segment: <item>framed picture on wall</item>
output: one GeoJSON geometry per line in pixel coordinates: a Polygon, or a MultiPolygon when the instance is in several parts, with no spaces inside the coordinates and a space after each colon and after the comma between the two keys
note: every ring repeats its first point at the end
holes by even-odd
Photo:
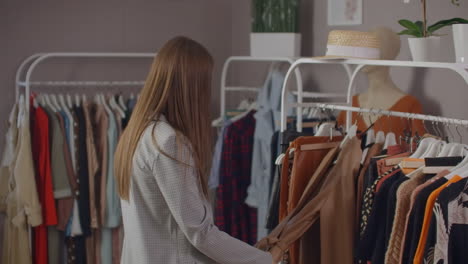
{"type": "Polygon", "coordinates": [[[362,24],[362,0],[328,0],[328,25],[332,26],[345,25],[358,25],[362,24]]]}

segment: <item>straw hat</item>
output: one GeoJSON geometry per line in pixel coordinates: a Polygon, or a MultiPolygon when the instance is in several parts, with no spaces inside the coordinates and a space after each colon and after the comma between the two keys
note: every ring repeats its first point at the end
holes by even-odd
{"type": "Polygon", "coordinates": [[[334,30],[329,33],[327,47],[326,55],[321,57],[315,57],[318,59],[344,59],[348,58],[367,59],[380,59],[381,45],[377,34],[371,32],[367,32],[344,30],[334,30]]]}

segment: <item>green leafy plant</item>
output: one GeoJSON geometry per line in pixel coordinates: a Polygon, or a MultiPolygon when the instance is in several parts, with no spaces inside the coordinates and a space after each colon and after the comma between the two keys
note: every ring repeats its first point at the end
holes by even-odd
{"type": "Polygon", "coordinates": [[[299,32],[298,23],[299,5],[298,0],[252,0],[252,32],[299,32]]]}
{"type": "MultiPolygon", "coordinates": [[[[427,5],[426,0],[420,0],[421,2],[423,17],[423,21],[417,21],[413,22],[409,20],[403,19],[398,21],[400,25],[406,28],[400,32],[399,31],[399,35],[408,35],[420,38],[425,37],[434,36],[436,31],[444,27],[449,26],[455,24],[468,24],[468,20],[460,18],[456,18],[445,20],[441,20],[430,26],[427,26],[427,5]]],[[[460,5],[460,0],[451,0],[451,3],[458,6],[460,5]]]]}
{"type": "Polygon", "coordinates": [[[400,35],[408,35],[420,38],[425,37],[437,35],[434,33],[441,28],[455,24],[468,24],[468,20],[460,18],[452,18],[454,19],[443,20],[439,21],[425,29],[422,21],[418,21],[414,22],[404,19],[398,21],[400,25],[406,28],[398,34],[400,35]]]}

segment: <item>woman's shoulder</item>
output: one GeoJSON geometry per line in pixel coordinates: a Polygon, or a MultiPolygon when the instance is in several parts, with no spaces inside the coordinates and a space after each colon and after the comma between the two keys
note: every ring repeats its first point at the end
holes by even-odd
{"type": "Polygon", "coordinates": [[[169,141],[175,140],[176,132],[173,127],[169,124],[165,118],[162,117],[157,120],[151,121],[144,131],[142,135],[141,140],[143,144],[153,144],[155,140],[161,145],[169,141]]]}

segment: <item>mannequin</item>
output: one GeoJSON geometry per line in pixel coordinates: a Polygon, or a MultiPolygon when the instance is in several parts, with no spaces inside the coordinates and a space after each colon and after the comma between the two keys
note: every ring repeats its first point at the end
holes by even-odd
{"type": "MultiPolygon", "coordinates": [[[[363,69],[363,71],[367,76],[369,84],[369,87],[367,91],[358,95],[359,105],[364,108],[383,109],[388,110],[403,97],[407,95],[398,88],[391,78],[389,67],[379,66],[368,66],[363,69]]],[[[381,60],[394,60],[398,55],[400,51],[400,39],[398,35],[390,29],[385,27],[380,27],[370,31],[376,34],[380,40],[381,60]]],[[[374,115],[370,115],[366,113],[362,116],[367,126],[371,124],[371,120],[374,122],[378,117],[374,115]]]]}
{"type": "MultiPolygon", "coordinates": [[[[369,85],[367,91],[353,97],[352,105],[358,107],[370,109],[378,109],[395,111],[413,113],[422,113],[422,106],[418,100],[414,97],[406,94],[398,88],[391,78],[389,66],[367,66],[361,71],[367,76],[369,85]]],[[[352,112],[352,121],[358,125],[358,131],[365,131],[370,125],[374,123],[374,131],[381,131],[385,133],[394,132],[397,138],[404,135],[405,131],[409,131],[413,134],[423,135],[425,131],[423,123],[418,120],[409,120],[396,117],[380,116],[363,112],[362,116],[352,112]]],[[[400,39],[398,35],[389,28],[380,27],[371,31],[379,38],[380,55],[380,59],[385,60],[393,60],[398,56],[400,49],[400,39]]],[[[345,112],[341,112],[337,120],[339,126],[345,125],[346,121],[346,117],[345,112]]]]}

